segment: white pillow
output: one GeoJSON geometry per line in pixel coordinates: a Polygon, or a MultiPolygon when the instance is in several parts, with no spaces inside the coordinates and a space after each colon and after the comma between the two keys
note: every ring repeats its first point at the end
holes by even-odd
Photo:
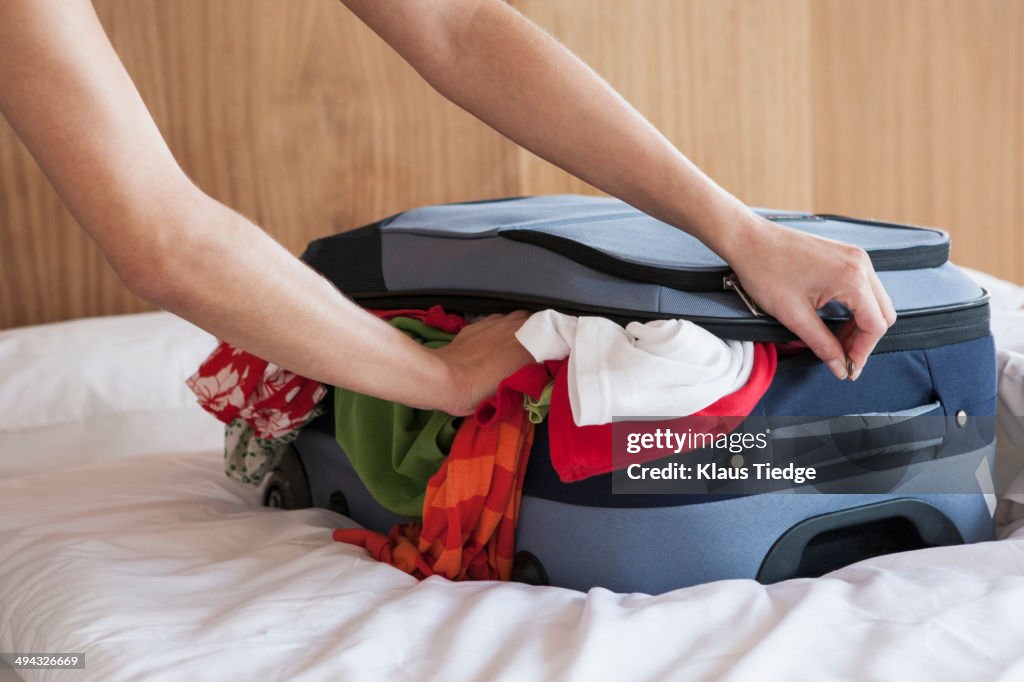
{"type": "Polygon", "coordinates": [[[18,429],[0,430],[0,478],[86,465],[103,460],[177,452],[209,452],[210,461],[219,462],[223,460],[224,438],[224,425],[197,406],[148,412],[125,412],[90,418],[85,420],[18,429]]]}
{"type": "Polygon", "coordinates": [[[1011,312],[1019,312],[1024,310],[1024,286],[1005,280],[1003,280],[984,272],[960,266],[960,269],[973,278],[979,286],[983,287],[991,294],[990,306],[994,313],[1011,312]]]}
{"type": "Polygon", "coordinates": [[[92,419],[130,412],[163,412],[197,407],[194,396],[183,383],[215,346],[216,340],[211,335],[178,317],[165,312],[92,318],[0,331],[0,432],[92,419]]]}
{"type": "Polygon", "coordinates": [[[997,348],[1002,351],[1012,351],[1024,354],[1024,287],[1008,281],[999,279],[986,273],[966,268],[961,268],[990,293],[991,329],[997,348]]]}

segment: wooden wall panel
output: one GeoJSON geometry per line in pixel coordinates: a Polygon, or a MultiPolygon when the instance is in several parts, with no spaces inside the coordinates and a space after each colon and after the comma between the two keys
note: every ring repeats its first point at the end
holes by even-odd
{"type": "MultiPolygon", "coordinates": [[[[935,224],[953,231],[957,260],[1024,282],[1024,0],[511,0],[590,63],[717,181],[750,203],[786,208],[808,208],[935,224]]],[[[358,225],[417,204],[515,194],[594,190],[511,144],[445,100],[335,0],[94,0],[100,17],[179,161],[205,191],[247,215],[297,253],[312,237],[358,225]]],[[[147,306],[127,293],[61,204],[11,131],[0,121],[0,327],[143,309],[147,306]]]]}
{"type": "MultiPolygon", "coordinates": [[[[579,1],[517,0],[513,4],[563,42],[604,77],[717,182],[751,204],[808,209],[812,203],[810,119],[810,40],[808,0],[595,0],[579,1]]],[[[523,192],[584,191],[587,186],[523,150],[519,154],[523,192]]]]}
{"type": "Polygon", "coordinates": [[[514,147],[494,132],[435,93],[405,62],[336,0],[303,0],[299,2],[225,0],[104,0],[100,15],[115,37],[117,46],[185,170],[210,194],[245,213],[297,252],[312,238],[332,228],[349,228],[418,204],[504,194],[514,189],[514,147]]]}
{"type": "Polygon", "coordinates": [[[1024,1],[1014,0],[817,0],[812,3],[814,110],[814,204],[818,210],[939,226],[952,232],[954,261],[1024,283],[1024,43],[1024,1]]]}
{"type": "MultiPolygon", "coordinates": [[[[296,254],[312,239],[332,231],[354,227],[419,204],[516,194],[516,147],[435,93],[401,58],[335,0],[95,0],[97,12],[170,146],[187,173],[208,193],[256,221],[296,254]]],[[[0,327],[149,308],[129,294],[61,205],[39,170],[5,124],[0,123],[0,316],[0,327]]]]}
{"type": "Polygon", "coordinates": [[[100,252],[70,216],[30,156],[0,117],[0,328],[106,313],[131,312],[147,309],[147,305],[130,295],[107,265],[100,252]]]}

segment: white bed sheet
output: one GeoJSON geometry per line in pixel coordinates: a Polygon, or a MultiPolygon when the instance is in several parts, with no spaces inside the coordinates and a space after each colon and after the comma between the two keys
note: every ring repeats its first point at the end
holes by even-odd
{"type": "Polygon", "coordinates": [[[330,529],[346,524],[345,518],[324,510],[280,511],[264,509],[221,474],[217,452],[144,456],[0,480],[4,512],[0,522],[0,651],[85,652],[86,671],[23,671],[30,680],[383,680],[387,679],[510,680],[909,680],[1024,679],[1024,528],[1007,540],[965,547],[934,549],[875,559],[816,580],[798,580],[766,587],[751,581],[720,582],[655,597],[489,583],[452,583],[436,578],[421,583],[388,566],[371,561],[361,550],[330,541],[330,529]]]}
{"type": "MultiPolygon", "coordinates": [[[[330,541],[330,530],[351,522],[326,510],[279,511],[260,508],[257,495],[225,478],[213,421],[208,431],[194,411],[176,406],[157,430],[151,413],[107,414],[96,425],[68,422],[0,434],[0,652],[85,652],[85,671],[20,671],[28,680],[378,680],[401,679],[492,680],[1024,680],[1024,521],[1010,522],[1001,541],[880,557],[816,579],[762,586],[753,581],[725,581],[653,597],[493,583],[419,582],[352,547],[330,541]],[[197,444],[186,452],[160,452],[183,441],[197,444]]],[[[1004,339],[1023,337],[1024,325],[1012,326],[1013,309],[1001,321],[1004,339]]],[[[1011,500],[1024,510],[1024,487],[1011,500]]]]}

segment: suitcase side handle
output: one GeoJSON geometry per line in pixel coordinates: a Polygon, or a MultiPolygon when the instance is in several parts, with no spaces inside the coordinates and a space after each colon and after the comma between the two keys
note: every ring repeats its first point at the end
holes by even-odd
{"type": "Polygon", "coordinates": [[[812,517],[798,523],[782,534],[766,554],[755,579],[764,585],[793,578],[816,577],[858,561],[881,555],[930,547],[964,544],[963,537],[954,522],[936,507],[919,499],[900,498],[828,513],[812,517]]]}

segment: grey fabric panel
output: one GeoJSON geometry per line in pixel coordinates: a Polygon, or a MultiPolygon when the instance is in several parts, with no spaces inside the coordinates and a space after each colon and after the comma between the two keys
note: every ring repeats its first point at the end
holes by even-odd
{"type": "MultiPolygon", "coordinates": [[[[534,498],[523,498],[517,532],[516,551],[530,551],[541,561],[552,585],[585,591],[598,586],[617,592],[637,592],[656,594],[713,581],[729,579],[754,579],[771,545],[790,527],[811,516],[902,497],[898,495],[762,495],[705,504],[653,509],[610,509],[582,508],[534,498]]],[[[967,542],[992,540],[992,521],[981,493],[914,496],[939,508],[955,522],[967,542]]]]}
{"type": "Polygon", "coordinates": [[[588,196],[582,203],[578,195],[547,195],[527,198],[465,204],[453,204],[421,207],[404,212],[382,226],[382,232],[393,233],[433,234],[450,237],[471,238],[496,235],[499,228],[540,224],[563,220],[568,212],[581,219],[596,219],[611,213],[636,212],[632,208],[615,199],[588,196]]]}
{"type": "MultiPolygon", "coordinates": [[[[528,550],[540,559],[553,585],[585,591],[597,586],[620,592],[661,593],[718,579],[754,579],[768,550],[781,535],[798,522],[825,513],[903,497],[914,497],[936,506],[955,523],[967,543],[991,540],[995,532],[984,494],[913,492],[934,490],[938,479],[968,476],[974,481],[973,472],[964,472],[958,457],[954,461],[934,463],[928,476],[913,478],[906,489],[890,494],[765,494],[676,507],[625,509],[581,507],[524,496],[516,536],[516,551],[528,550]]],[[[994,445],[984,448],[988,457],[994,452],[994,445]]],[[[978,454],[962,460],[977,463],[978,454]]]]}
{"type": "Polygon", "coordinates": [[[743,318],[750,315],[735,294],[728,292],[701,294],[673,291],[654,285],[622,280],[575,263],[538,246],[511,241],[492,239],[439,241],[427,236],[408,234],[390,234],[382,237],[382,257],[385,282],[389,291],[445,290],[546,298],[584,305],[610,307],[641,312],[658,312],[726,318],[743,318]],[[666,296],[673,310],[664,311],[662,296],[666,296]]]}
{"type": "MultiPolygon", "coordinates": [[[[787,493],[760,495],[679,506],[640,509],[583,507],[523,496],[516,534],[516,549],[530,551],[540,559],[553,585],[581,590],[599,586],[621,592],[658,593],[714,580],[754,577],[771,545],[788,529],[811,516],[901,497],[915,497],[940,508],[957,526],[967,543],[993,539],[993,524],[983,492],[964,486],[977,484],[974,470],[982,456],[991,464],[995,448],[994,443],[977,452],[928,463],[907,479],[893,494],[867,494],[787,493]]],[[[315,506],[326,507],[334,490],[345,493],[354,521],[385,534],[394,524],[406,521],[377,505],[362,484],[333,437],[307,428],[296,441],[309,481],[315,506]]]]}
{"type": "MultiPolygon", "coordinates": [[[[941,410],[942,406],[938,400],[929,404],[889,413],[873,412],[823,418],[816,421],[804,421],[805,418],[779,419],[783,423],[790,420],[798,423],[782,426],[772,425],[772,439],[802,438],[807,437],[827,437],[842,433],[858,432],[866,429],[883,428],[913,419],[928,413],[941,410]]],[[[940,414],[938,419],[946,419],[940,414]]]]}
{"type": "Polygon", "coordinates": [[[637,211],[629,214],[620,213],[600,221],[586,220],[501,229],[501,233],[515,232],[525,229],[578,242],[628,263],[656,266],[667,269],[695,271],[726,268],[725,261],[692,236],[678,229],[649,217],[637,211]]]}
{"type": "Polygon", "coordinates": [[[877,274],[890,297],[897,312],[926,309],[974,301],[982,297],[984,292],[973,279],[950,262],[936,268],[921,270],[884,271],[877,274]]]}
{"type": "MultiPolygon", "coordinates": [[[[596,306],[673,316],[708,317],[727,319],[748,319],[752,316],[733,292],[692,293],[620,279],[583,266],[541,247],[496,237],[464,240],[439,240],[425,235],[388,233],[382,236],[382,260],[385,283],[390,292],[437,290],[542,298],[586,306],[596,306]]],[[[982,291],[973,280],[950,263],[933,269],[883,272],[878,273],[898,312],[969,302],[981,297],[982,291]]],[[[822,312],[827,317],[845,317],[845,310],[833,303],[822,312]]]]}
{"type": "MultiPolygon", "coordinates": [[[[724,261],[695,238],[614,199],[573,195],[559,195],[461,205],[430,206],[407,211],[382,227],[384,234],[419,234],[458,239],[486,237],[512,231],[527,230],[574,241],[625,262],[681,270],[700,270],[726,267],[724,261]]],[[[933,244],[944,244],[949,238],[940,231],[884,226],[877,226],[827,220],[823,221],[780,221],[784,225],[830,238],[854,243],[868,250],[894,249],[933,244]]]]}
{"type": "Polygon", "coordinates": [[[807,222],[801,221],[793,222],[782,220],[780,224],[838,241],[854,243],[866,250],[887,249],[896,249],[945,244],[950,240],[945,232],[935,229],[893,225],[874,225],[842,220],[827,219],[822,221],[807,222]]]}
{"type": "Polygon", "coordinates": [[[330,509],[331,497],[336,491],[342,493],[347,503],[350,517],[366,528],[385,534],[396,524],[408,522],[407,518],[398,515],[380,505],[373,497],[360,479],[347,456],[333,436],[311,428],[303,428],[294,445],[301,457],[303,467],[307,475],[313,506],[330,509]]]}
{"type": "Polygon", "coordinates": [[[769,215],[773,216],[782,215],[797,215],[808,216],[813,215],[809,212],[788,210],[784,209],[771,208],[763,207],[750,207],[753,211],[761,215],[769,215]]]}
{"type": "MultiPolygon", "coordinates": [[[[499,229],[499,234],[526,229],[575,241],[629,263],[656,266],[668,269],[687,270],[715,269],[725,267],[725,261],[689,234],[635,211],[634,214],[613,214],[599,221],[584,219],[548,224],[499,229]]],[[[835,240],[855,243],[866,250],[893,249],[943,243],[947,240],[941,233],[903,228],[873,226],[828,220],[824,221],[779,221],[782,225],[835,240]]]]}

